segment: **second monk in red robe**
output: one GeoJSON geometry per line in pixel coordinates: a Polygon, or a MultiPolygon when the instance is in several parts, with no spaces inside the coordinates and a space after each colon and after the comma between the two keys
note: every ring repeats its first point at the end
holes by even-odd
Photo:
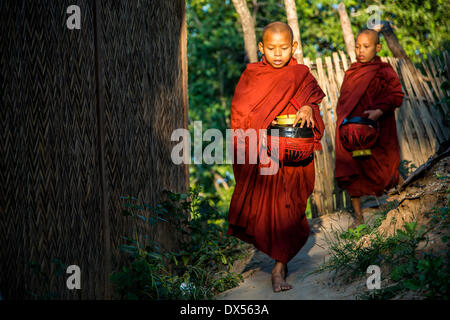
{"type": "Polygon", "coordinates": [[[352,227],[363,223],[360,197],[366,195],[382,195],[384,190],[397,186],[401,178],[399,172],[400,158],[394,109],[400,107],[404,96],[399,78],[389,63],[383,63],[377,55],[381,48],[378,33],[372,30],[364,30],[357,37],[355,53],[358,61],[352,64],[345,74],[337,106],[335,169],[335,178],[340,188],[346,190],[350,195],[355,213],[355,222],[352,227]],[[345,118],[360,117],[378,121],[379,133],[378,141],[371,151],[372,155],[366,158],[353,158],[352,153],[344,148],[340,138],[339,127],[345,118]]]}
{"type": "MultiPolygon", "coordinates": [[[[272,273],[272,285],[275,292],[291,289],[291,285],[286,282],[287,264],[305,244],[310,232],[308,222],[305,216],[307,201],[313,190],[315,177],[314,162],[310,161],[306,166],[281,166],[274,175],[261,175],[257,164],[239,164],[232,162],[236,183],[229,210],[229,226],[228,233],[250,243],[276,261],[272,273]]],[[[277,116],[283,114],[297,114],[296,122],[302,118],[301,126],[311,126],[315,132],[316,147],[320,149],[320,140],[324,127],[320,114],[318,105],[325,96],[306,65],[298,64],[292,55],[298,45],[293,40],[292,31],[288,25],[280,22],[274,22],[264,28],[262,40],[259,44],[259,49],[263,56],[262,62],[248,64],[237,85],[231,106],[231,129],[238,129],[267,129],[277,116]]]]}

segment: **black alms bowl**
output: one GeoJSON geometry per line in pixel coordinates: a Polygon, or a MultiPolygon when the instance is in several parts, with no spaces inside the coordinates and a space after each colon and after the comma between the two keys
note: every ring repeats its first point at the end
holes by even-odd
{"type": "Polygon", "coordinates": [[[312,128],[306,126],[306,123],[303,128],[300,128],[298,124],[296,127],[286,126],[275,125],[271,125],[268,130],[268,135],[275,136],[293,138],[313,138],[314,134],[312,128]],[[275,130],[271,130],[273,129],[277,129],[279,130],[278,135],[275,130]]]}

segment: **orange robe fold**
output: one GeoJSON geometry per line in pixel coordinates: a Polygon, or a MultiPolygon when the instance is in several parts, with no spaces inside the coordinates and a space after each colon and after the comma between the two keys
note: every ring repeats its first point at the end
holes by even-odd
{"type": "Polygon", "coordinates": [[[398,185],[400,157],[395,118],[395,108],[400,107],[404,96],[401,85],[397,75],[390,64],[382,62],[378,56],[371,63],[353,63],[346,72],[337,106],[335,169],[335,178],[340,188],[346,190],[352,198],[367,195],[381,196],[385,190],[398,185]],[[384,114],[378,119],[379,131],[379,140],[372,149],[372,155],[367,158],[353,158],[350,152],[343,148],[339,135],[339,127],[346,117],[368,117],[363,111],[381,109],[384,114]]]}
{"type": "MultiPolygon", "coordinates": [[[[308,198],[313,191],[315,175],[313,161],[303,166],[281,166],[275,175],[261,175],[257,164],[239,164],[232,162],[236,183],[228,214],[229,225],[228,234],[250,243],[274,259],[286,263],[293,258],[306,242],[310,232],[305,213],[308,198]]],[[[231,129],[267,129],[275,118],[281,114],[292,114],[305,105],[312,106],[315,122],[315,138],[319,148],[324,126],[318,106],[324,95],[308,68],[292,58],[287,66],[277,70],[270,66],[264,59],[260,62],[248,64],[237,85],[231,106],[231,129]]]]}

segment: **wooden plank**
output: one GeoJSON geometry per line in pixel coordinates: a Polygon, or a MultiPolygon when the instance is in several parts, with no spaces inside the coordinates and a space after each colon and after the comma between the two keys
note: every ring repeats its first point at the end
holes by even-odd
{"type": "Polygon", "coordinates": [[[332,212],[334,207],[332,199],[333,197],[334,168],[334,160],[332,154],[334,150],[334,147],[331,142],[331,139],[334,138],[334,132],[327,128],[323,137],[324,143],[322,144],[323,148],[324,170],[325,175],[324,178],[324,182],[323,187],[324,195],[327,200],[326,209],[327,207],[328,212],[332,212]]]}
{"type": "MultiPolygon", "coordinates": [[[[409,141],[408,145],[410,146],[411,152],[417,160],[417,164],[421,164],[426,161],[428,154],[432,153],[428,139],[425,139],[423,125],[421,121],[417,121],[417,117],[413,116],[410,111],[407,115],[407,121],[404,122],[403,127],[405,131],[409,141]],[[415,148],[418,152],[413,152],[415,148]],[[417,140],[417,144],[413,143],[417,140]]],[[[410,110],[412,109],[412,103],[407,99],[405,105],[405,109],[410,110]]]]}
{"type": "Polygon", "coordinates": [[[423,55],[420,55],[421,59],[422,65],[426,74],[429,79],[430,84],[431,83],[435,96],[435,97],[439,97],[440,95],[440,89],[437,84],[435,80],[430,71],[430,69],[426,63],[423,57],[423,55]]]}
{"type": "Polygon", "coordinates": [[[445,67],[445,70],[447,70],[447,79],[450,79],[450,72],[449,68],[450,64],[450,56],[448,52],[449,51],[444,51],[443,54],[444,63],[445,67]]]}
{"type": "MultiPolygon", "coordinates": [[[[428,100],[424,101],[418,101],[425,109],[429,119],[432,124],[437,132],[438,136],[441,135],[446,138],[448,137],[448,129],[444,125],[444,120],[440,112],[436,112],[435,110],[430,110],[430,108],[434,103],[434,99],[428,86],[425,80],[421,79],[422,84],[422,88],[423,88],[425,92],[428,91],[430,96],[428,100]],[[424,102],[428,102],[429,104],[423,105],[424,102]]],[[[411,77],[411,72],[408,68],[407,72],[409,79],[413,84],[414,81],[412,75],[411,77]]]]}
{"type": "Polygon", "coordinates": [[[323,200],[323,186],[322,188],[324,178],[323,171],[323,157],[320,151],[316,151],[314,156],[315,158],[315,174],[316,178],[315,181],[315,185],[313,193],[313,197],[318,213],[319,217],[325,213],[325,208],[323,200]]]}
{"type": "Polygon", "coordinates": [[[349,67],[347,58],[344,52],[340,50],[339,51],[339,52],[343,65],[344,73],[348,68],[349,67]]]}
{"type": "Polygon", "coordinates": [[[406,122],[403,115],[404,111],[400,108],[397,108],[395,112],[396,116],[396,124],[398,140],[402,159],[407,159],[411,160],[413,156],[410,150],[409,146],[409,142],[407,139],[406,134],[404,131],[403,124],[406,122]]]}
{"type": "Polygon", "coordinates": [[[333,114],[336,115],[336,109],[339,93],[338,89],[337,88],[335,75],[334,75],[332,62],[330,57],[326,57],[325,60],[327,66],[327,70],[329,85],[329,95],[331,103],[331,107],[333,111],[333,114]]]}
{"type": "Polygon", "coordinates": [[[340,64],[340,60],[338,54],[335,52],[334,51],[332,55],[333,57],[333,61],[334,63],[336,76],[338,89],[340,92],[340,88],[343,81],[343,72],[341,69],[340,64]]]}
{"type": "MultiPolygon", "coordinates": [[[[436,70],[440,71],[441,72],[437,72],[438,78],[440,82],[440,84],[444,83],[447,79],[445,78],[444,67],[445,64],[441,64],[439,58],[430,56],[431,60],[436,68],[436,70]]],[[[448,89],[445,94],[450,95],[450,91],[448,89]]]]}
{"type": "MultiPolygon", "coordinates": [[[[440,138],[440,134],[444,137],[448,135],[444,133],[441,128],[439,122],[441,121],[436,121],[430,112],[428,108],[424,103],[430,101],[422,97],[422,99],[418,98],[413,94],[410,93],[415,91],[413,89],[406,98],[411,100],[412,109],[417,108],[420,114],[428,120],[428,124],[432,126],[432,130],[436,132],[440,132],[438,135],[437,133],[429,138],[432,139],[440,138]]],[[[413,86],[413,78],[409,69],[407,68],[400,67],[400,64],[398,60],[396,61],[393,59],[388,59],[390,63],[397,67],[394,69],[401,69],[403,72],[396,71],[403,82],[408,88],[413,86]]],[[[419,137],[423,137],[423,132],[421,133],[418,132],[417,134],[419,137]]],[[[436,114],[436,117],[440,118],[440,114],[436,114]]],[[[429,135],[431,130],[427,130],[429,135]]],[[[418,92],[416,83],[416,92],[418,92]]],[[[429,126],[425,128],[430,129],[429,126]]],[[[429,90],[428,86],[425,87],[429,90]]],[[[412,112],[409,109],[408,112],[412,112]]],[[[420,119],[423,121],[423,118],[420,119]]],[[[401,62],[403,63],[403,59],[401,62]]]]}
{"type": "MultiPolygon", "coordinates": [[[[418,138],[419,133],[415,132],[415,128],[412,124],[411,106],[409,102],[405,100],[410,98],[407,96],[405,96],[403,103],[401,107],[396,109],[397,121],[397,130],[402,133],[398,135],[399,143],[403,156],[403,159],[411,161],[418,166],[424,160],[422,155],[425,150],[422,151],[420,142],[416,141],[419,139],[414,138],[414,133],[418,138]]],[[[402,80],[403,78],[397,58],[388,57],[387,60],[393,67],[402,82],[402,91],[405,92],[404,83],[402,80]]],[[[423,133],[419,135],[423,138],[423,133]]],[[[422,138],[422,143],[424,143],[422,138]]]]}
{"type": "MultiPolygon", "coordinates": [[[[442,80],[437,71],[437,69],[432,58],[430,54],[427,54],[428,62],[431,69],[432,74],[437,84],[439,89],[440,89],[443,81],[442,80]]],[[[440,94],[443,95],[443,92],[440,94]]]]}
{"type": "Polygon", "coordinates": [[[303,61],[303,65],[304,64],[310,68],[310,69],[312,68],[312,64],[310,59],[306,57],[304,57],[303,61]]]}
{"type": "Polygon", "coordinates": [[[418,74],[421,74],[422,76],[419,80],[420,83],[418,84],[422,89],[425,94],[426,102],[430,104],[434,104],[435,103],[435,99],[429,86],[423,75],[418,70],[418,74]]]}
{"type": "Polygon", "coordinates": [[[430,119],[430,115],[428,114],[428,110],[421,105],[420,100],[417,99],[414,93],[413,86],[409,77],[409,69],[404,62],[401,66],[401,70],[404,75],[405,87],[408,92],[410,99],[411,104],[413,107],[415,116],[420,115],[420,122],[417,118],[416,121],[422,124],[428,137],[429,142],[434,150],[436,146],[436,138],[439,138],[435,131],[436,130],[432,124],[432,120],[430,119]]]}
{"type": "MultiPolygon", "coordinates": [[[[332,117],[331,112],[331,107],[329,97],[330,85],[326,78],[325,73],[323,69],[321,58],[317,58],[316,61],[317,68],[319,79],[319,84],[325,92],[327,96],[323,99],[321,104],[322,108],[323,119],[327,129],[333,134],[335,126],[335,121],[332,117]]],[[[334,135],[332,135],[330,140],[334,149],[334,135]]]]}
{"type": "MultiPolygon", "coordinates": [[[[411,128],[414,128],[415,134],[417,137],[418,144],[421,151],[420,154],[429,154],[429,143],[425,139],[425,131],[423,127],[422,122],[417,117],[417,112],[414,108],[413,112],[413,106],[411,103],[411,98],[412,90],[407,81],[403,83],[403,91],[408,93],[408,98],[404,99],[404,101],[401,107],[403,109],[405,117],[407,120],[404,124],[404,130],[406,134],[410,137],[409,141],[413,141],[414,137],[413,133],[411,128]]],[[[402,76],[405,80],[404,69],[407,69],[406,65],[401,63],[403,61],[396,61],[399,68],[398,71],[402,76]]],[[[419,161],[422,162],[422,159],[419,161]]]]}
{"type": "MultiPolygon", "coordinates": [[[[441,114],[438,112],[430,112],[427,105],[425,104],[423,99],[416,99],[418,109],[422,117],[422,122],[424,119],[427,123],[426,129],[430,124],[435,132],[434,138],[437,138],[440,143],[447,138],[448,134],[443,127],[444,123],[441,114]]],[[[418,85],[416,84],[409,68],[405,68],[407,76],[407,80],[413,86],[417,87],[418,85]]]]}

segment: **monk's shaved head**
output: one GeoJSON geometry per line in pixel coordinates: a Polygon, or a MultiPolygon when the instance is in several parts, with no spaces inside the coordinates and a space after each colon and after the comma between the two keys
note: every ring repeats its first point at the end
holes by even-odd
{"type": "Polygon", "coordinates": [[[363,29],[363,30],[359,32],[356,38],[357,38],[362,34],[363,34],[370,36],[373,40],[375,45],[376,44],[380,44],[379,33],[377,31],[370,29],[363,29]]]}
{"type": "Polygon", "coordinates": [[[379,38],[379,34],[375,30],[367,29],[363,29],[358,35],[356,39],[355,46],[355,52],[357,60],[361,63],[366,63],[370,62],[374,60],[377,54],[381,49],[381,44],[379,38]]]}
{"type": "Polygon", "coordinates": [[[288,24],[285,23],[280,21],[276,21],[271,23],[264,27],[262,35],[262,42],[264,42],[265,36],[268,31],[276,33],[289,32],[291,40],[291,44],[292,43],[294,39],[293,32],[291,28],[288,24]]]}
{"type": "Polygon", "coordinates": [[[291,28],[285,23],[277,21],[267,25],[263,30],[262,39],[258,44],[259,51],[264,57],[267,63],[276,69],[281,68],[288,64],[291,60],[292,56],[297,49],[298,43],[293,40],[293,33],[291,28]]]}

